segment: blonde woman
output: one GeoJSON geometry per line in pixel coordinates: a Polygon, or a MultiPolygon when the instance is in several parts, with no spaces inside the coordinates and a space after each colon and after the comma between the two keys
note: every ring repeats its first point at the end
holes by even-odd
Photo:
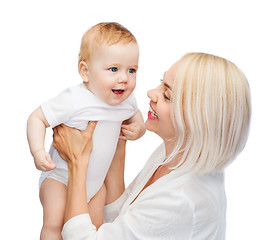
{"type": "Polygon", "coordinates": [[[64,227],[62,232],[63,238],[67,240],[82,239],[125,239],[129,240],[138,239],[167,239],[218,240],[225,239],[226,211],[226,199],[224,185],[224,168],[231,163],[244,147],[247,139],[251,113],[249,85],[243,73],[232,63],[220,57],[202,53],[191,53],[184,56],[171,67],[165,74],[161,84],[155,89],[149,91],[150,109],[145,125],[148,130],[154,132],[162,138],[163,142],[153,153],[143,169],[131,184],[125,189],[124,181],[125,141],[119,140],[117,150],[106,178],[105,187],[95,197],[106,195],[106,204],[104,214],[105,223],[97,230],[91,222],[86,203],[86,172],[89,155],[92,149],[92,134],[96,123],[90,122],[85,132],[75,130],[65,126],[59,126],[54,131],[54,146],[69,165],[69,185],[64,227]]]}

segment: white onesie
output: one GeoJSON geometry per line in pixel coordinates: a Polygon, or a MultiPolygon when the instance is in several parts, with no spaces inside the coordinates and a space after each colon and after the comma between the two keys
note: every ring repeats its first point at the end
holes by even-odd
{"type": "MultiPolygon", "coordinates": [[[[110,105],[102,101],[89,91],[83,83],[76,86],[68,88],[54,98],[46,102],[41,105],[42,110],[48,122],[52,128],[62,123],[70,127],[76,128],[80,130],[85,130],[89,121],[98,121],[93,136],[93,150],[91,154],[87,174],[87,202],[95,195],[102,185],[111,162],[114,155],[121,128],[121,123],[125,120],[133,116],[138,111],[136,100],[133,94],[132,94],[124,101],[117,105],[110,105]]],[[[39,182],[40,187],[45,178],[52,175],[57,177],[52,177],[62,182],[67,185],[68,177],[68,172],[67,163],[63,160],[55,149],[54,149],[52,144],[49,152],[53,161],[56,165],[56,169],[46,172],[42,172],[39,182]]]]}

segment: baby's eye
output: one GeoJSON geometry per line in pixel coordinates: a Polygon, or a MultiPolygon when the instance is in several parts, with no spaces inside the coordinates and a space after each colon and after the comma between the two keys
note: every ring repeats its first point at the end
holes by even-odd
{"type": "Polygon", "coordinates": [[[112,67],[108,69],[113,72],[117,72],[118,71],[117,67],[112,67]]]}
{"type": "Polygon", "coordinates": [[[132,68],[127,71],[130,73],[135,73],[136,71],[137,70],[132,68]]]}

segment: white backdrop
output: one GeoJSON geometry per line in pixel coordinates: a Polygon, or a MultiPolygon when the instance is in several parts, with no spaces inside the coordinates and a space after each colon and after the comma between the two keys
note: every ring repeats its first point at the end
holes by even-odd
{"type": "MultiPolygon", "coordinates": [[[[117,21],[132,31],[138,40],[140,48],[140,67],[138,73],[136,95],[140,108],[146,120],[149,100],[146,96],[147,90],[159,85],[159,80],[172,63],[186,53],[194,51],[212,53],[226,58],[237,64],[245,73],[250,83],[252,95],[253,113],[250,135],[246,149],[228,169],[226,179],[228,203],[227,220],[227,240],[268,239],[279,239],[278,228],[279,201],[278,192],[279,175],[278,170],[278,138],[279,128],[278,105],[279,101],[278,86],[279,75],[278,70],[279,43],[278,30],[279,16],[277,2],[269,0],[257,1],[192,0],[192,1],[165,0],[133,1],[69,1],[63,0],[35,1],[10,1],[0,2],[0,68],[1,140],[1,172],[0,176],[1,192],[0,205],[1,235],[8,239],[38,239],[42,221],[42,209],[38,196],[38,182],[39,172],[35,169],[26,140],[26,121],[30,113],[44,101],[54,96],[66,87],[77,84],[81,81],[77,69],[77,58],[82,34],[91,26],[102,21],[117,21]]],[[[160,138],[148,132],[143,138],[135,142],[129,142],[125,177],[128,185],[142,167],[150,154],[160,142],[160,138]]],[[[50,145],[52,133],[48,130],[46,145],[50,145]]]]}

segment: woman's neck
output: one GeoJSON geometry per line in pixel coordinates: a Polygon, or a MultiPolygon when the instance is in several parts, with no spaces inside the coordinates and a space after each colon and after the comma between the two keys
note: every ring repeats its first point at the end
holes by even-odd
{"type": "MultiPolygon", "coordinates": [[[[171,156],[172,153],[175,147],[175,145],[173,141],[164,141],[165,145],[166,160],[169,156],[171,156]]],[[[167,167],[172,168],[178,165],[181,160],[182,154],[183,153],[178,153],[169,163],[165,164],[167,167]]]]}

